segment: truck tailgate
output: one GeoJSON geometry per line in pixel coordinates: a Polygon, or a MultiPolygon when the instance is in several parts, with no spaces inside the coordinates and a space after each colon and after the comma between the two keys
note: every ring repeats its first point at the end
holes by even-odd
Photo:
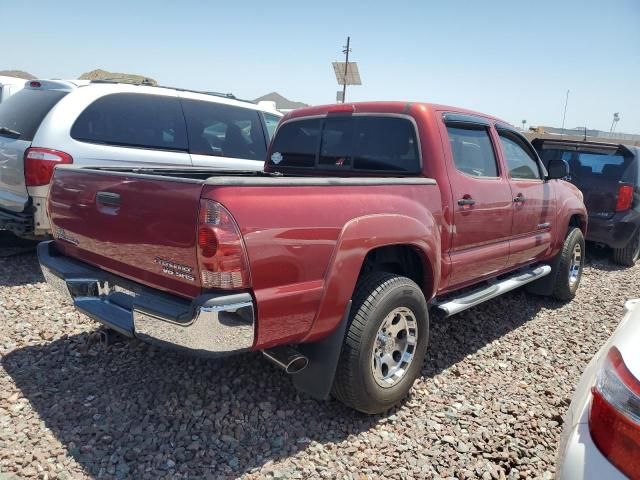
{"type": "Polygon", "coordinates": [[[124,173],[57,168],[53,179],[49,202],[49,212],[56,245],[63,253],[113,273],[146,285],[190,298],[197,296],[201,292],[197,260],[196,236],[198,212],[202,183],[194,180],[182,180],[173,178],[130,176],[124,173]]]}

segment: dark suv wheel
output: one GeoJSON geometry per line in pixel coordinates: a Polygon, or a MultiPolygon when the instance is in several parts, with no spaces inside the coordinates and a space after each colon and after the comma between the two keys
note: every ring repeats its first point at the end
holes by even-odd
{"type": "Polygon", "coordinates": [[[383,272],[373,272],[359,281],[354,295],[350,321],[341,354],[332,391],[333,396],[352,408],[367,413],[379,413],[387,410],[397,404],[407,395],[420,371],[426,354],[429,332],[428,310],[426,301],[420,288],[409,278],[383,272]]]}
{"type": "Polygon", "coordinates": [[[633,266],[640,258],[640,231],[633,236],[625,247],[613,249],[613,260],[620,265],[629,266],[633,266]]]}

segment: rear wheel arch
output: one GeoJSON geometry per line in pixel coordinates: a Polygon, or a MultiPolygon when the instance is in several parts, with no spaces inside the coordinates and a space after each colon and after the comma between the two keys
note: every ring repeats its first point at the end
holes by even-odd
{"type": "MultiPolygon", "coordinates": [[[[367,257],[372,250],[391,247],[405,246],[416,252],[423,268],[420,284],[426,299],[431,299],[440,275],[440,232],[436,219],[426,210],[422,219],[396,214],[378,214],[354,218],[344,226],[334,249],[334,253],[325,272],[324,287],[318,310],[310,328],[302,341],[311,342],[321,339],[334,330],[342,315],[345,307],[354,294],[367,257]]],[[[379,272],[397,266],[397,262],[385,262],[384,267],[377,266],[379,272]]]]}
{"type": "Polygon", "coordinates": [[[358,281],[365,276],[374,272],[384,272],[404,276],[414,281],[422,290],[425,298],[430,299],[433,295],[435,291],[435,282],[433,266],[426,253],[420,250],[417,246],[409,244],[393,244],[389,245],[379,246],[368,251],[363,260],[359,275],[358,276],[358,281]]]}
{"type": "Polygon", "coordinates": [[[576,227],[580,229],[585,236],[586,234],[587,220],[585,216],[576,213],[570,216],[568,226],[568,230],[572,227],[576,227]]]}

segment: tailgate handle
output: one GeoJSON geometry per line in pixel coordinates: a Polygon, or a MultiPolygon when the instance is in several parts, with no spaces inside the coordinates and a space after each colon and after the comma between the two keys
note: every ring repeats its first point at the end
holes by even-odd
{"type": "Polygon", "coordinates": [[[114,206],[120,206],[120,195],[116,193],[108,192],[100,191],[102,192],[97,192],[96,198],[97,202],[99,202],[105,205],[114,206]]]}

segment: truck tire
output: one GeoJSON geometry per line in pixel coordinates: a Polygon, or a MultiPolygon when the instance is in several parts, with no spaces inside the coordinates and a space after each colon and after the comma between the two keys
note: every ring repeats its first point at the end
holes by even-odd
{"type": "Polygon", "coordinates": [[[625,247],[613,249],[613,261],[621,265],[628,266],[633,266],[640,258],[640,230],[632,237],[625,247]]]}
{"type": "Polygon", "coordinates": [[[373,272],[359,280],[354,294],[350,318],[332,389],[332,395],[346,405],[362,412],[372,414],[384,412],[398,403],[407,395],[422,367],[428,344],[429,324],[427,303],[420,288],[409,278],[384,272],[373,272]]]}
{"type": "Polygon", "coordinates": [[[584,265],[585,253],[585,241],[582,233],[580,229],[576,227],[570,227],[554,268],[549,276],[553,282],[553,288],[551,296],[559,300],[564,301],[570,300],[574,297],[580,282],[584,265]]]}

